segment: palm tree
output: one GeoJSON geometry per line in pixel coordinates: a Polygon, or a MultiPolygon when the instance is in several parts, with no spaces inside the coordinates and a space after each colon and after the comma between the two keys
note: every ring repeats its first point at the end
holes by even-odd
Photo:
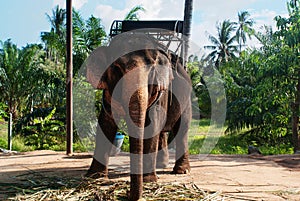
{"type": "Polygon", "coordinates": [[[209,39],[212,44],[213,45],[208,45],[203,47],[206,49],[212,50],[212,52],[208,54],[207,59],[211,61],[215,62],[215,67],[216,65],[217,69],[222,62],[226,62],[231,58],[235,57],[235,53],[237,52],[237,46],[238,45],[234,44],[236,40],[236,36],[231,36],[233,31],[235,30],[234,26],[233,25],[229,20],[226,20],[221,23],[217,24],[216,29],[217,27],[217,30],[218,36],[216,37],[212,35],[209,35],[209,39]]]}
{"type": "Polygon", "coordinates": [[[55,33],[59,35],[60,36],[62,36],[63,29],[65,29],[66,15],[66,10],[64,9],[59,8],[59,5],[57,5],[52,11],[52,16],[51,16],[47,14],[46,15],[48,19],[51,24],[51,26],[55,33]]]}
{"type": "Polygon", "coordinates": [[[22,49],[18,49],[16,45],[9,40],[5,41],[6,42],[1,42],[0,57],[0,89],[2,93],[1,95],[7,104],[8,108],[8,112],[13,114],[13,118],[16,118],[18,116],[18,112],[23,108],[20,107],[28,102],[28,99],[36,94],[37,90],[43,82],[42,77],[43,72],[40,67],[42,61],[41,59],[43,55],[42,47],[38,45],[28,45],[22,49]]]}
{"type": "Polygon", "coordinates": [[[87,39],[87,47],[89,51],[90,52],[97,48],[98,46],[102,45],[106,38],[106,35],[105,30],[101,23],[101,19],[99,18],[97,18],[92,15],[86,22],[86,27],[87,33],[86,31],[87,39]]]}
{"type": "Polygon", "coordinates": [[[64,9],[59,8],[59,6],[56,6],[52,11],[52,16],[51,16],[47,14],[46,15],[49,20],[51,24],[51,28],[50,32],[42,32],[41,34],[41,38],[44,43],[48,58],[57,63],[61,60],[64,60],[65,56],[66,33],[66,23],[65,25],[66,17],[66,10],[64,9]]]}
{"type": "Polygon", "coordinates": [[[261,43],[263,49],[272,45],[272,42],[273,44],[275,39],[274,34],[274,32],[271,26],[264,25],[262,28],[263,28],[263,30],[259,32],[254,32],[254,35],[257,40],[261,43]]]}
{"type": "Polygon", "coordinates": [[[73,55],[74,53],[73,62],[73,70],[75,75],[81,66],[84,61],[93,50],[102,45],[103,45],[106,40],[106,35],[105,30],[102,24],[101,23],[101,19],[97,18],[92,15],[93,16],[90,16],[88,20],[84,20],[78,11],[73,10],[73,55]]]}
{"type": "Polygon", "coordinates": [[[236,36],[237,41],[239,45],[239,52],[241,52],[242,46],[246,41],[246,33],[251,40],[251,34],[252,36],[254,29],[253,31],[252,27],[254,23],[253,19],[249,19],[250,15],[248,11],[243,11],[238,13],[238,22],[235,22],[232,24],[237,25],[236,36]]]}
{"type": "Polygon", "coordinates": [[[100,23],[102,23],[100,18],[97,18],[92,15],[85,21],[82,17],[78,11],[73,10],[73,29],[74,45],[74,49],[79,48],[83,51],[87,53],[87,54],[91,52],[99,46],[103,44],[106,39],[106,35],[104,26],[100,23]]]}
{"type": "Polygon", "coordinates": [[[127,14],[124,19],[125,20],[130,20],[137,21],[139,20],[139,16],[138,14],[140,11],[145,12],[145,8],[143,6],[139,5],[138,5],[134,7],[127,13],[127,14]]]}

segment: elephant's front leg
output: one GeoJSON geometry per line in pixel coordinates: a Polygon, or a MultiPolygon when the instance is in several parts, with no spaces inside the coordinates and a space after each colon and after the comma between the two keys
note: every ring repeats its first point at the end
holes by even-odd
{"type": "Polygon", "coordinates": [[[165,125],[166,121],[167,113],[166,113],[168,93],[163,93],[163,94],[155,105],[148,109],[146,121],[145,136],[144,143],[144,147],[143,154],[144,152],[143,167],[144,167],[143,172],[144,172],[143,179],[146,182],[157,182],[156,169],[157,165],[161,165],[162,160],[157,161],[158,151],[160,152],[160,157],[165,158],[163,151],[167,151],[167,133],[163,133],[162,131],[165,125]],[[159,143],[161,143],[161,150],[158,150],[159,146],[159,143]],[[158,161],[160,164],[157,164],[158,161]]]}
{"type": "Polygon", "coordinates": [[[155,182],[157,181],[156,168],[156,163],[157,153],[158,147],[159,135],[155,135],[154,137],[147,139],[144,140],[143,163],[143,181],[146,182],[155,182]]]}
{"type": "Polygon", "coordinates": [[[108,173],[108,168],[107,168],[109,160],[109,156],[113,143],[117,129],[117,126],[113,119],[104,111],[102,110],[100,114],[98,124],[96,138],[96,145],[95,149],[92,163],[86,175],[88,177],[96,178],[103,177],[107,177],[108,173]]]}

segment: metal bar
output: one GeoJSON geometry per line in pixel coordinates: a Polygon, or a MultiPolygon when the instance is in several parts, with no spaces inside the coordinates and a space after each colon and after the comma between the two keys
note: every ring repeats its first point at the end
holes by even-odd
{"type": "Polygon", "coordinates": [[[66,151],[68,155],[74,154],[73,153],[73,104],[72,89],[73,79],[72,81],[73,73],[73,68],[72,47],[72,0],[67,0],[67,40],[66,47],[67,51],[66,58],[66,88],[67,92],[66,103],[66,117],[67,129],[66,127],[67,135],[67,146],[66,151]]]}
{"type": "Polygon", "coordinates": [[[12,123],[13,125],[12,117],[12,113],[9,113],[8,129],[8,150],[11,151],[12,151],[12,123]]]}

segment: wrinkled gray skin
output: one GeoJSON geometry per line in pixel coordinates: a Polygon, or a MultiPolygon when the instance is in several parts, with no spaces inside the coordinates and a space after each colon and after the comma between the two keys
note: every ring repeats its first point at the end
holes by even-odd
{"type": "Polygon", "coordinates": [[[184,174],[190,171],[187,140],[187,134],[191,117],[191,102],[190,98],[191,90],[187,85],[182,83],[188,83],[191,87],[189,77],[183,68],[176,56],[166,54],[154,41],[142,36],[128,38],[120,37],[112,40],[109,47],[101,47],[94,51],[86,63],[87,69],[87,79],[94,87],[103,90],[103,101],[104,109],[101,110],[98,122],[104,135],[97,134],[96,148],[92,163],[88,171],[87,176],[92,177],[106,177],[108,173],[107,165],[110,152],[117,128],[118,119],[122,117],[126,119],[130,140],[130,151],[131,181],[130,200],[138,200],[142,195],[142,187],[143,181],[148,182],[157,182],[156,167],[166,166],[168,161],[167,142],[167,132],[171,131],[175,134],[176,146],[176,163],[173,169],[173,173],[178,174],[184,174]],[[112,143],[103,143],[105,137],[112,143]],[[136,51],[131,52],[132,46],[136,46],[136,51]],[[158,148],[162,149],[158,152],[158,148]]]}

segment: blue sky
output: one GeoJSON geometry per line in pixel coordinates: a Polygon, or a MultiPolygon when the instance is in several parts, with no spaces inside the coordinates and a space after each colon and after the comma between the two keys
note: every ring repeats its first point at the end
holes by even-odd
{"type": "MultiPolygon", "coordinates": [[[[258,30],[263,24],[275,26],[273,18],[278,15],[286,15],[287,12],[286,5],[287,0],[198,0],[194,0],[194,9],[192,27],[192,40],[200,46],[207,44],[207,34],[216,34],[216,22],[227,19],[236,20],[237,12],[246,10],[250,12],[251,16],[256,22],[255,26],[258,30]]],[[[51,11],[58,3],[61,7],[65,7],[65,0],[9,0],[1,2],[0,11],[0,40],[4,41],[9,38],[20,47],[24,46],[28,43],[40,43],[40,32],[50,30],[50,24],[46,16],[46,12],[51,15],[51,11]]],[[[107,31],[114,19],[123,19],[127,12],[136,5],[143,5],[147,12],[139,14],[141,19],[183,19],[183,10],[184,0],[105,0],[73,0],[73,5],[82,15],[86,19],[91,15],[101,18],[103,23],[107,31]]]]}

